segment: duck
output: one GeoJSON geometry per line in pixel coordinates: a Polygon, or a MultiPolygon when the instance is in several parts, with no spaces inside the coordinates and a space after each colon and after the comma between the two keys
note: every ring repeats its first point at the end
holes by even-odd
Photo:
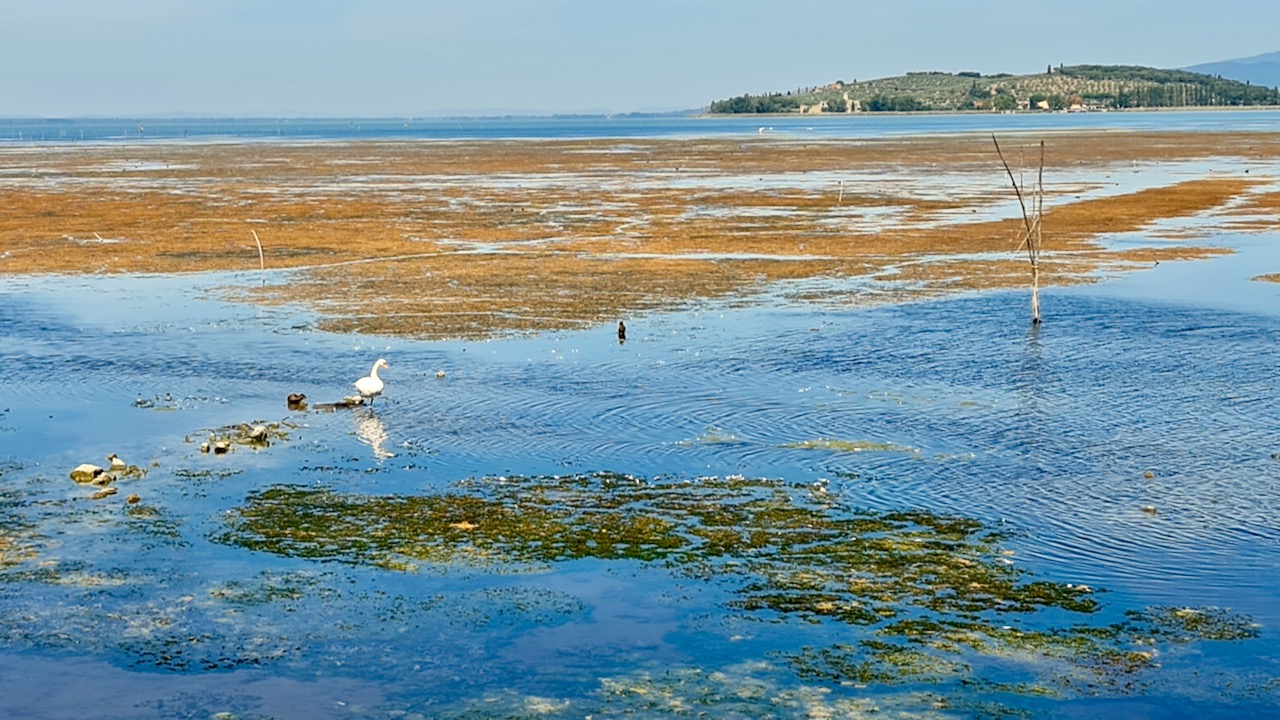
{"type": "Polygon", "coordinates": [[[382,393],[384,386],[384,382],[378,377],[378,370],[381,368],[390,368],[387,360],[380,358],[373,364],[369,375],[358,379],[354,384],[362,399],[368,398],[371,406],[375,398],[382,393]]]}
{"type": "Polygon", "coordinates": [[[286,404],[289,409],[296,410],[305,409],[306,405],[306,395],[302,393],[290,393],[286,399],[286,404]]]}

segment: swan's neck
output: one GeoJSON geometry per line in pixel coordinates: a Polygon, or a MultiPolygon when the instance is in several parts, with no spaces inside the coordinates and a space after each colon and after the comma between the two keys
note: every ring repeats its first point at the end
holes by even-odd
{"type": "Polygon", "coordinates": [[[370,377],[375,379],[379,379],[378,373],[379,365],[375,363],[371,370],[370,377]]]}

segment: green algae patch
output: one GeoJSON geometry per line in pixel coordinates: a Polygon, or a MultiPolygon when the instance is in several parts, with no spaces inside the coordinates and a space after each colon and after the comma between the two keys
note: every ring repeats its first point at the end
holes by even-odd
{"type": "MultiPolygon", "coordinates": [[[[6,568],[22,564],[36,557],[37,553],[34,547],[35,524],[29,522],[22,516],[20,511],[24,503],[19,493],[8,489],[0,491],[0,569],[6,568]]],[[[0,467],[0,475],[4,471],[0,467]]]]}
{"type": "Polygon", "coordinates": [[[1248,618],[1218,607],[1199,608],[1159,606],[1139,611],[1131,610],[1126,612],[1127,620],[1124,627],[1134,634],[1146,636],[1153,642],[1157,640],[1182,643],[1198,640],[1238,641],[1259,637],[1259,625],[1248,618]]]}
{"type": "Polygon", "coordinates": [[[172,471],[173,476],[177,478],[198,480],[215,479],[219,480],[241,474],[244,470],[224,468],[210,469],[193,469],[179,468],[172,471]]]}
{"type": "Polygon", "coordinates": [[[788,676],[786,668],[766,661],[746,661],[716,669],[676,666],[651,667],[601,678],[593,692],[586,696],[570,698],[524,694],[508,689],[489,693],[453,707],[429,706],[418,708],[441,720],[488,720],[492,718],[562,720],[589,718],[760,718],[808,720],[827,719],[855,720],[877,718],[896,718],[900,720],[953,720],[959,717],[982,718],[1034,717],[994,703],[956,702],[934,691],[899,691],[891,693],[842,693],[788,676]]]}
{"type": "Polygon", "coordinates": [[[1002,536],[972,519],[922,512],[867,512],[844,507],[820,487],[738,477],[687,480],[645,479],[611,473],[583,475],[472,479],[459,483],[452,491],[428,495],[359,495],[310,486],[278,485],[250,494],[245,505],[230,512],[217,541],[279,555],[400,569],[430,565],[510,571],[581,559],[628,560],[655,563],[702,577],[733,581],[742,610],[769,610],[806,617],[836,616],[865,625],[897,614],[904,605],[941,612],[1029,611],[1046,606],[1087,613],[1097,607],[1089,593],[1040,581],[1027,581],[1022,571],[1002,560],[995,542],[1002,536]]]}
{"type": "Polygon", "coordinates": [[[1063,618],[1088,618],[1101,607],[1092,588],[1035,578],[1012,563],[999,544],[1006,535],[975,519],[921,511],[872,512],[847,506],[822,486],[736,476],[691,479],[641,478],[612,472],[561,476],[472,478],[434,495],[378,495],[344,493],[312,486],[278,485],[251,494],[244,505],[228,514],[218,542],[284,556],[400,570],[468,571],[501,574],[539,570],[578,560],[629,561],[657,571],[717,584],[729,591],[727,610],[757,622],[855,627],[853,642],[776,653],[800,678],[838,684],[969,686],[995,682],[986,674],[1031,676],[1033,680],[1002,685],[1037,696],[1124,687],[1129,677],[1154,665],[1155,643],[1249,638],[1250,620],[1227,612],[1158,609],[1132,613],[1125,623],[1096,626],[1081,622],[1055,628],[1063,618]]]}
{"type": "Polygon", "coordinates": [[[932,710],[919,710],[935,704],[934,699],[922,694],[905,694],[888,697],[866,698],[833,695],[824,688],[799,683],[780,674],[776,666],[763,662],[746,662],[718,670],[690,667],[649,668],[602,678],[590,696],[572,698],[526,695],[510,690],[493,692],[451,708],[429,707],[430,716],[442,720],[488,720],[492,718],[562,720],[588,718],[767,718],[848,719],[887,717],[922,720],[950,717],[932,710]]]}
{"type": "Polygon", "coordinates": [[[714,427],[709,427],[697,437],[691,440],[680,440],[675,444],[685,446],[706,445],[729,444],[739,443],[741,440],[737,435],[714,427]]]}
{"type": "Polygon", "coordinates": [[[535,587],[505,586],[419,597],[357,588],[353,578],[332,571],[274,570],[212,581],[199,581],[180,589],[168,587],[174,576],[119,568],[95,568],[88,563],[68,562],[0,573],[0,632],[9,648],[101,654],[128,668],[175,673],[211,672],[283,664],[316,672],[343,665],[367,666],[373,658],[388,671],[408,673],[422,658],[414,649],[400,656],[386,652],[386,647],[409,637],[430,637],[452,647],[474,642],[477,629],[499,644],[509,642],[531,627],[550,628],[582,616],[583,603],[566,593],[535,587]],[[9,592],[21,582],[24,593],[9,592]]]}
{"type": "Polygon", "coordinates": [[[535,497],[494,499],[455,494],[424,496],[357,496],[298,486],[276,486],[251,495],[247,506],[235,512],[231,530],[219,537],[222,541],[282,555],[374,565],[390,569],[410,569],[422,563],[484,567],[530,568],[553,562],[591,557],[610,559],[657,559],[683,542],[661,518],[586,507],[556,512],[535,497]]]}
{"type": "Polygon", "coordinates": [[[782,447],[791,449],[822,450],[833,452],[869,452],[892,453],[919,454],[919,449],[913,447],[885,441],[855,440],[844,440],[820,438],[783,444],[782,447]]]}

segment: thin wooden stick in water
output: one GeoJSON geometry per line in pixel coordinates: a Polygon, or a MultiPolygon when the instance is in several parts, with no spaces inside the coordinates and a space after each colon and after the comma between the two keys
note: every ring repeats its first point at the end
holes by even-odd
{"type": "Polygon", "coordinates": [[[251,231],[256,242],[260,260],[260,269],[265,271],[265,263],[262,245],[256,231],[251,229],[251,231]]]}
{"type": "Polygon", "coordinates": [[[1032,298],[1031,296],[1032,323],[1038,325],[1041,321],[1038,292],[1039,288],[1039,273],[1038,260],[1042,242],[1043,188],[1043,178],[1045,143],[1040,141],[1040,161],[1036,183],[1031,199],[1032,212],[1028,213],[1027,205],[1021,186],[1013,174],[994,134],[992,139],[1021,207],[1025,232],[1017,250],[1026,247],[1031,270],[1032,298]]]}

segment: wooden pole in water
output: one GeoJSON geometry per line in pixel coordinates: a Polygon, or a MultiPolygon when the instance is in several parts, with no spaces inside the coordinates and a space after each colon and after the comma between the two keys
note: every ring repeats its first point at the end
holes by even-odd
{"type": "Polygon", "coordinates": [[[1029,255],[1032,268],[1032,324],[1039,324],[1041,320],[1038,292],[1039,288],[1039,268],[1038,263],[1042,242],[1043,192],[1043,176],[1045,145],[1043,139],[1040,143],[1040,155],[1038,172],[1033,205],[1034,209],[1034,238],[1028,238],[1029,255]]]}
{"type": "Polygon", "coordinates": [[[261,279],[261,283],[264,287],[266,278],[265,273],[265,262],[263,250],[261,242],[255,230],[251,229],[254,238],[256,243],[260,261],[261,279]]]}
{"type": "Polygon", "coordinates": [[[265,271],[265,263],[262,245],[256,231],[251,229],[251,232],[256,242],[260,260],[260,269],[265,271]]]}
{"type": "Polygon", "coordinates": [[[1032,292],[1031,296],[1032,324],[1041,323],[1039,300],[1039,256],[1042,243],[1043,181],[1045,142],[1040,142],[1040,162],[1036,185],[1033,189],[1031,200],[1031,208],[1029,212],[1023,189],[1014,176],[994,134],[992,139],[1019,202],[1024,222],[1024,233],[1017,250],[1026,247],[1031,270],[1031,277],[1032,292]]]}

